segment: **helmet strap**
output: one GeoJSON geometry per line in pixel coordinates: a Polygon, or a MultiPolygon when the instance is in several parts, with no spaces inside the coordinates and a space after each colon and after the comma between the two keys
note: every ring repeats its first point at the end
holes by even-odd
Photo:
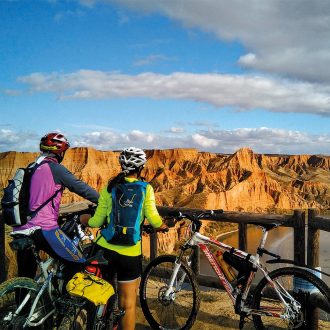
{"type": "Polygon", "coordinates": [[[141,177],[141,174],[144,167],[144,165],[143,165],[139,167],[137,173],[137,177],[143,179],[145,178],[141,177]]]}
{"type": "Polygon", "coordinates": [[[55,154],[55,157],[58,161],[60,164],[62,162],[65,154],[65,150],[64,152],[62,152],[59,154],[55,154]]]}

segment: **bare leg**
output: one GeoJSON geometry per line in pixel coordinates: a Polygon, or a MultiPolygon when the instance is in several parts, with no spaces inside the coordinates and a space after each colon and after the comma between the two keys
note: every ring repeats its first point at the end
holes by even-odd
{"type": "Polygon", "coordinates": [[[135,330],[136,314],[136,308],[137,292],[139,287],[140,279],[128,282],[118,282],[119,296],[119,303],[120,309],[125,310],[125,315],[121,318],[120,323],[120,330],[135,330]]]}

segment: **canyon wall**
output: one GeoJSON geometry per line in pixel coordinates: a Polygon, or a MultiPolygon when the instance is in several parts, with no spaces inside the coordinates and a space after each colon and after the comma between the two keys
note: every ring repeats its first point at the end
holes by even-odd
{"type": "MultiPolygon", "coordinates": [[[[205,152],[199,152],[195,149],[147,150],[148,161],[143,175],[154,187],[158,205],[213,209],[221,208],[225,210],[241,211],[264,212],[275,209],[288,209],[314,207],[320,209],[330,208],[330,156],[304,155],[272,155],[256,154],[248,148],[244,148],[231,155],[217,154],[205,152]]],[[[110,178],[114,177],[120,170],[118,159],[119,152],[107,151],[100,151],[90,148],[74,148],[68,150],[63,163],[70,171],[93,187],[98,190],[105,186],[110,178]]],[[[6,152],[0,154],[0,191],[5,186],[18,167],[23,167],[35,159],[38,153],[6,152]]],[[[83,199],[65,189],[63,197],[63,203],[70,203],[83,199]]]]}

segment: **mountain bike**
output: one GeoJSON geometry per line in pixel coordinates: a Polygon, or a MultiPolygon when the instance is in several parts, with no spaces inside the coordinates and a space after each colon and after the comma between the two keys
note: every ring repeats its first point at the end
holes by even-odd
{"type": "MultiPolygon", "coordinates": [[[[116,308],[116,294],[104,305],[95,306],[85,298],[72,296],[67,293],[64,284],[63,272],[65,265],[61,262],[50,257],[45,260],[41,258],[32,238],[26,235],[14,232],[11,245],[14,250],[25,249],[31,249],[36,259],[38,266],[38,270],[36,278],[17,277],[3,282],[0,286],[0,330],[8,329],[15,330],[28,328],[45,329],[89,329],[94,330],[111,329],[115,327],[123,313],[116,308]]],[[[93,241],[93,236],[85,230],[79,222],[79,215],[87,211],[72,213],[66,219],[62,228],[87,258],[90,254],[91,245],[83,243],[93,241]]],[[[100,254],[88,258],[85,267],[86,276],[91,273],[101,278],[100,265],[107,263],[100,254]]]]}
{"type": "Polygon", "coordinates": [[[275,258],[266,262],[281,260],[279,256],[265,249],[268,232],[279,225],[274,223],[264,224],[256,224],[262,227],[262,236],[257,252],[253,255],[203,235],[199,233],[201,226],[201,219],[207,219],[214,211],[207,211],[202,213],[176,213],[176,220],[189,219],[188,238],[180,247],[179,255],[161,255],[149,263],[142,276],[140,288],[140,301],[143,312],[152,329],[189,329],[194,325],[200,304],[200,293],[193,262],[196,249],[202,251],[219,279],[220,283],[227,293],[233,305],[236,314],[240,315],[239,329],[242,329],[247,319],[252,317],[255,329],[289,329],[300,328],[311,329],[307,315],[314,314],[318,320],[320,329],[330,329],[330,290],[324,282],[310,271],[301,267],[283,267],[269,272],[260,259],[265,253],[275,258]],[[229,265],[237,271],[234,278],[228,279],[228,270],[224,269],[229,265]],[[253,290],[252,283],[258,270],[261,274],[262,278],[253,290]],[[216,250],[222,252],[223,259],[221,262],[215,255],[216,250]]]}

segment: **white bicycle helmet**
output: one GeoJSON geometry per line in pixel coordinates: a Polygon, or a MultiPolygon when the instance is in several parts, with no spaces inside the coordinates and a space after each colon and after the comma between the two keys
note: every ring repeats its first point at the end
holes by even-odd
{"type": "Polygon", "coordinates": [[[121,153],[119,157],[119,161],[121,166],[123,170],[131,171],[135,171],[137,170],[144,165],[145,165],[146,161],[147,161],[145,152],[142,149],[133,147],[128,147],[130,148],[125,148],[121,153]]]}

